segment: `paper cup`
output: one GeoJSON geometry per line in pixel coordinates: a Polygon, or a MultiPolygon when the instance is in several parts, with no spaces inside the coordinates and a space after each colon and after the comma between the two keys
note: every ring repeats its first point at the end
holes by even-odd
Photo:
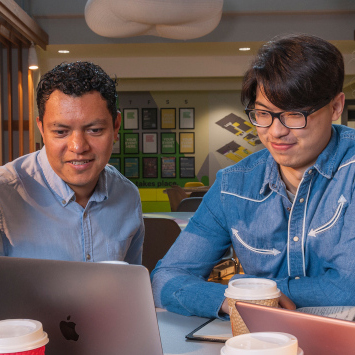
{"type": "Polygon", "coordinates": [[[221,350],[221,355],[303,355],[303,350],[298,347],[298,341],[296,337],[290,334],[277,332],[262,332],[258,333],[252,333],[236,336],[227,340],[224,347],[221,350]]]}
{"type": "Polygon", "coordinates": [[[45,355],[45,346],[48,342],[48,336],[43,330],[42,324],[38,321],[25,319],[11,319],[0,321],[0,354],[7,355],[9,354],[14,355],[45,355]]]}
{"type": "Polygon", "coordinates": [[[258,304],[273,307],[278,307],[278,301],[281,294],[277,286],[276,282],[267,279],[247,278],[242,278],[240,279],[230,281],[224,295],[227,299],[233,336],[249,333],[248,329],[235,306],[236,301],[240,301],[258,304]]]}

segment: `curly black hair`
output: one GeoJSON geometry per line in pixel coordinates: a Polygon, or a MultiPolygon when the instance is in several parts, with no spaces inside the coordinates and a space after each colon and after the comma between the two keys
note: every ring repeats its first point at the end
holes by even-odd
{"type": "Polygon", "coordinates": [[[86,93],[94,91],[98,91],[107,103],[107,107],[113,119],[113,124],[117,117],[117,108],[116,104],[117,96],[116,90],[114,82],[101,67],[90,62],[84,62],[78,61],[71,63],[61,63],[42,76],[37,87],[37,103],[40,121],[43,122],[43,118],[45,110],[45,105],[50,96],[55,90],[59,90],[67,95],[79,97],[86,93]]]}

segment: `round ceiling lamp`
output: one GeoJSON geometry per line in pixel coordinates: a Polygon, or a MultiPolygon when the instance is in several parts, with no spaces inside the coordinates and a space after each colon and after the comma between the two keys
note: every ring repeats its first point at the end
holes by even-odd
{"type": "Polygon", "coordinates": [[[173,39],[182,40],[192,39],[201,37],[213,31],[218,25],[222,16],[223,0],[88,0],[85,9],[85,17],[87,24],[92,31],[99,35],[107,37],[120,38],[137,36],[142,35],[150,35],[173,39]]]}

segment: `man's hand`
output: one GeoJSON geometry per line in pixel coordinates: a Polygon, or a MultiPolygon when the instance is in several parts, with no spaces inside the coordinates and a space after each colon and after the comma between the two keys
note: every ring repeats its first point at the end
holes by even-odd
{"type": "Polygon", "coordinates": [[[282,293],[281,294],[279,301],[279,305],[282,309],[283,308],[291,310],[295,310],[296,308],[296,306],[291,299],[286,296],[282,293]]]}
{"type": "MultiPolygon", "coordinates": [[[[291,299],[290,299],[282,293],[281,294],[279,301],[279,307],[291,310],[295,310],[296,308],[296,306],[291,299]]],[[[220,313],[230,314],[229,313],[229,308],[228,304],[227,299],[225,299],[221,306],[219,314],[220,313]]]]}

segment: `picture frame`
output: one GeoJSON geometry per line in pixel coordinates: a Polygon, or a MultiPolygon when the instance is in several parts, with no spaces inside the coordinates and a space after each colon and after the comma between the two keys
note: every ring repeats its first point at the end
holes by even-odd
{"type": "Polygon", "coordinates": [[[120,154],[121,152],[121,144],[120,133],[118,133],[117,139],[113,146],[112,150],[112,154],[120,154]]]}
{"type": "Polygon", "coordinates": [[[176,152],[176,133],[174,132],[161,132],[161,154],[175,154],[176,152]]]}
{"type": "Polygon", "coordinates": [[[182,178],[195,178],[195,157],[180,157],[179,160],[179,177],[182,178]]]}
{"type": "Polygon", "coordinates": [[[157,129],[158,128],[157,121],[157,108],[142,108],[142,112],[141,116],[142,124],[141,126],[143,130],[153,129],[157,129]]]}
{"type": "Polygon", "coordinates": [[[161,129],[176,129],[176,109],[174,108],[161,108],[160,113],[161,129]]]}
{"type": "Polygon", "coordinates": [[[143,157],[143,178],[158,178],[158,158],[156,157],[143,157]]]}
{"type": "Polygon", "coordinates": [[[195,133],[193,132],[180,132],[179,135],[179,150],[180,154],[194,154],[195,152],[195,133]]]}
{"type": "Polygon", "coordinates": [[[139,178],[139,158],[137,157],[125,157],[124,160],[124,176],[128,178],[128,179],[132,179],[139,178]]]}
{"type": "Polygon", "coordinates": [[[112,165],[113,166],[120,172],[121,172],[121,158],[118,156],[113,154],[110,158],[108,164],[112,165]]]}
{"type": "Polygon", "coordinates": [[[139,134],[137,133],[125,133],[124,136],[124,154],[138,154],[139,152],[139,134]]]}
{"type": "Polygon", "coordinates": [[[158,134],[156,133],[143,133],[142,135],[142,139],[143,143],[142,150],[144,154],[157,154],[158,152],[158,134]]]}
{"type": "Polygon", "coordinates": [[[168,157],[161,157],[161,178],[176,178],[176,157],[170,156],[168,157]]]}
{"type": "Polygon", "coordinates": [[[123,109],[123,129],[126,130],[134,130],[139,129],[139,112],[138,108],[135,108],[131,109],[123,109]]]}
{"type": "Polygon", "coordinates": [[[179,129],[194,129],[195,127],[195,109],[193,108],[180,108],[179,111],[179,129]]]}

